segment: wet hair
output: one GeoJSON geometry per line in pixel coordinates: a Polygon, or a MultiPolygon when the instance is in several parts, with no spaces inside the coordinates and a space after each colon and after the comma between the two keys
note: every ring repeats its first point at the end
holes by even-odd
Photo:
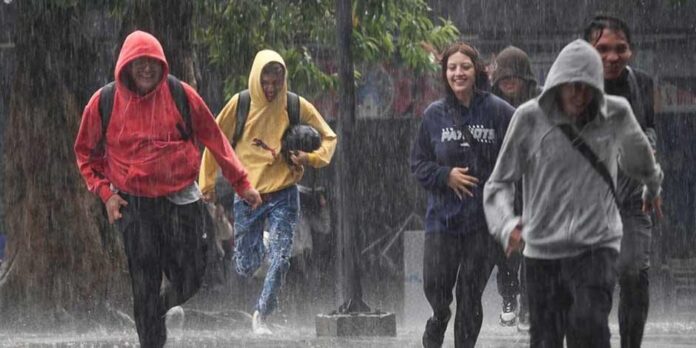
{"type": "Polygon", "coordinates": [[[584,40],[592,44],[600,39],[605,29],[623,33],[629,45],[631,45],[631,37],[630,30],[627,24],[619,18],[605,15],[598,15],[592,19],[592,20],[584,30],[583,35],[584,40]],[[597,31],[598,33],[597,37],[593,39],[593,37],[597,31]]]}
{"type": "Polygon", "coordinates": [[[486,72],[484,64],[477,49],[470,45],[464,42],[456,42],[448,47],[442,54],[440,58],[442,79],[448,94],[453,97],[455,96],[448,82],[446,72],[447,74],[447,66],[449,57],[458,52],[463,54],[469,57],[474,65],[475,73],[475,81],[474,88],[477,90],[488,90],[488,76],[486,72]]]}
{"type": "Polygon", "coordinates": [[[267,64],[262,68],[261,75],[271,75],[280,77],[284,76],[285,72],[285,69],[282,64],[281,64],[277,62],[271,62],[267,64]]]}

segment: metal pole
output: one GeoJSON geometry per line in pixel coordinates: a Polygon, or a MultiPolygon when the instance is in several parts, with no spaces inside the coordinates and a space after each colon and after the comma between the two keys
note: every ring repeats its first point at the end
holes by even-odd
{"type": "Polygon", "coordinates": [[[337,267],[338,274],[337,284],[340,304],[339,312],[343,313],[360,312],[369,312],[370,308],[363,302],[357,251],[358,231],[356,224],[356,202],[359,201],[354,189],[350,189],[351,177],[349,173],[353,160],[351,153],[354,148],[353,135],[355,127],[355,113],[354,68],[351,45],[352,31],[352,11],[351,0],[336,0],[339,89],[339,109],[337,129],[339,142],[337,149],[337,203],[338,210],[337,267]]]}

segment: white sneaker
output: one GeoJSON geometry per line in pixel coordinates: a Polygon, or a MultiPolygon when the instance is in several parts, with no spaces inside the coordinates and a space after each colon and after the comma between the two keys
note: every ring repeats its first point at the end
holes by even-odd
{"type": "Polygon", "coordinates": [[[184,309],[180,306],[175,306],[168,310],[165,316],[165,323],[167,330],[171,331],[176,329],[180,330],[183,329],[184,322],[185,318],[184,309]]]}
{"type": "Polygon", "coordinates": [[[529,332],[530,328],[529,315],[529,313],[520,313],[517,326],[519,332],[529,332]]]}
{"type": "Polygon", "coordinates": [[[272,332],[268,327],[266,323],[264,318],[262,316],[258,311],[253,312],[252,321],[252,330],[255,335],[272,335],[272,332]]]}

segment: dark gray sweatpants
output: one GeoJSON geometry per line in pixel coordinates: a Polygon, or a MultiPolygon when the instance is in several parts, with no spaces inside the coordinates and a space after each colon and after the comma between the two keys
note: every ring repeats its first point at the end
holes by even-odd
{"type": "Polygon", "coordinates": [[[644,329],[648,314],[649,304],[649,284],[648,273],[650,262],[651,230],[653,226],[650,216],[642,212],[639,205],[634,205],[634,209],[621,209],[621,215],[623,226],[623,234],[619,259],[617,264],[620,292],[618,314],[622,348],[637,348],[641,346],[644,329]]]}
{"type": "Polygon", "coordinates": [[[117,221],[117,227],[122,234],[125,251],[127,256],[133,294],[135,323],[141,347],[145,348],[165,346],[166,338],[165,314],[169,309],[183,303],[195,294],[201,286],[207,263],[207,253],[212,223],[211,217],[202,201],[184,205],[177,205],[164,198],[147,198],[121,195],[129,204],[121,208],[122,218],[117,221]],[[166,286],[162,287],[163,274],[168,279],[166,286]]]}

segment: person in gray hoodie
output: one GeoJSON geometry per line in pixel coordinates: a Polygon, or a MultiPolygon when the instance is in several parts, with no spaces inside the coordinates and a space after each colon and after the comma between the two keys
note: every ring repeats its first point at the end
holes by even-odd
{"type": "Polygon", "coordinates": [[[550,69],[544,89],[540,96],[520,106],[514,114],[494,169],[484,188],[484,208],[490,231],[509,254],[524,247],[530,312],[530,347],[563,347],[564,337],[569,347],[610,347],[608,321],[616,278],[615,267],[622,236],[622,224],[616,201],[615,188],[618,169],[644,183],[643,210],[659,209],[661,185],[663,175],[653,156],[649,142],[635,118],[628,102],[624,98],[605,95],[602,62],[596,50],[584,40],[575,40],[563,49],[550,69]],[[513,207],[515,182],[522,179],[523,207],[521,217],[514,213],[513,207]]]}

